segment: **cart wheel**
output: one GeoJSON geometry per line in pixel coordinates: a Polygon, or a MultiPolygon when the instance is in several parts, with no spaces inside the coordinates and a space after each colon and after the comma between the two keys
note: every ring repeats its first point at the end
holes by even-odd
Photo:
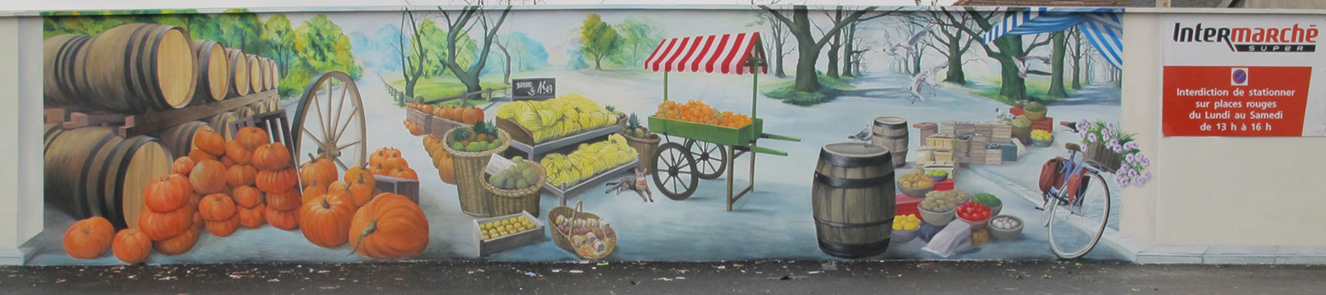
{"type": "Polygon", "coordinates": [[[726,146],[707,142],[687,139],[685,145],[686,149],[690,151],[697,163],[697,172],[700,179],[716,179],[721,177],[726,168],[727,163],[726,158],[727,151],[726,146]]]}
{"type": "Polygon", "coordinates": [[[311,81],[299,102],[292,126],[295,143],[292,149],[296,163],[307,161],[309,156],[316,158],[326,157],[332,160],[343,170],[364,165],[367,158],[366,133],[362,103],[357,87],[352,79],[344,72],[329,72],[321,75],[311,81]]]}
{"type": "Polygon", "coordinates": [[[675,200],[683,200],[688,198],[695,192],[699,180],[696,168],[697,163],[692,155],[681,144],[670,142],[660,145],[655,163],[656,169],[653,177],[655,184],[666,197],[675,200]]]}

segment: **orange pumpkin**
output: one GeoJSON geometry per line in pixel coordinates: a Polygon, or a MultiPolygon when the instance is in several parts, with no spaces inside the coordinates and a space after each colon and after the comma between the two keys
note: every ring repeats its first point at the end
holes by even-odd
{"type": "Polygon", "coordinates": [[[265,193],[280,193],[292,190],[296,190],[298,183],[298,178],[297,174],[293,168],[279,170],[263,170],[258,172],[255,179],[256,186],[265,193]]]}
{"type": "Polygon", "coordinates": [[[323,195],[314,198],[302,206],[299,214],[300,218],[300,229],[307,240],[316,245],[327,248],[337,247],[345,243],[348,239],[348,233],[350,222],[355,213],[356,206],[342,198],[336,198],[332,195],[323,195]]]}
{"type": "Polygon", "coordinates": [[[270,143],[257,147],[252,154],[252,164],[257,168],[263,170],[280,170],[289,167],[291,159],[290,151],[281,143],[270,143]]]}
{"type": "Polygon", "coordinates": [[[432,113],[434,116],[446,118],[446,112],[449,107],[436,107],[433,111],[432,113]]]}
{"type": "Polygon", "coordinates": [[[434,164],[438,171],[440,179],[446,183],[451,184],[456,184],[456,175],[454,165],[454,161],[451,155],[443,149],[439,149],[443,152],[436,153],[436,157],[434,159],[434,164]]]}
{"type": "Polygon", "coordinates": [[[352,220],[349,231],[350,235],[349,240],[352,249],[362,255],[376,259],[394,259],[411,257],[422,253],[429,244],[429,225],[422,209],[404,196],[390,193],[385,193],[378,196],[356,212],[352,220]]]}
{"type": "Polygon", "coordinates": [[[154,245],[155,250],[160,253],[166,255],[176,255],[184,253],[193,248],[197,241],[200,233],[200,229],[195,228],[191,228],[183,233],[169,239],[156,242],[154,245]]]}
{"type": "Polygon", "coordinates": [[[188,176],[196,164],[192,158],[188,157],[180,157],[175,160],[172,164],[172,173],[188,176]]]}
{"type": "Polygon", "coordinates": [[[373,198],[373,192],[376,187],[376,180],[371,176],[366,178],[361,174],[359,179],[350,183],[349,188],[350,196],[355,202],[356,206],[361,207],[368,203],[373,198]]]}
{"type": "Polygon", "coordinates": [[[370,156],[369,162],[370,166],[376,166],[383,165],[387,159],[394,158],[399,158],[401,155],[398,149],[384,147],[377,150],[372,154],[370,156]]]}
{"type": "Polygon", "coordinates": [[[268,193],[266,196],[266,205],[270,208],[277,210],[297,210],[302,203],[300,191],[296,189],[293,189],[286,192],[280,193],[268,193]]]}
{"type": "Polygon", "coordinates": [[[191,196],[188,207],[192,212],[192,218],[194,227],[198,229],[202,229],[204,225],[204,221],[201,217],[201,214],[197,210],[201,201],[202,196],[196,193],[191,196]]]}
{"type": "Polygon", "coordinates": [[[205,221],[224,221],[234,216],[236,209],[234,202],[228,195],[222,194],[212,194],[204,197],[201,201],[199,207],[199,212],[205,221]]]}
{"type": "Polygon", "coordinates": [[[484,119],[484,115],[482,109],[475,107],[470,107],[462,111],[461,118],[461,122],[467,125],[471,125],[484,119]]]}
{"type": "Polygon", "coordinates": [[[299,214],[300,210],[297,209],[293,210],[277,210],[270,206],[269,205],[264,213],[267,223],[278,229],[287,230],[294,230],[299,228],[299,214]]]}
{"type": "Polygon", "coordinates": [[[408,179],[413,180],[418,180],[418,176],[414,169],[408,168],[398,168],[392,171],[389,176],[408,179]]]}
{"type": "Polygon", "coordinates": [[[343,179],[347,183],[351,183],[356,180],[360,178],[361,176],[371,178],[374,176],[366,167],[350,167],[346,172],[343,179]]]}
{"type": "Polygon", "coordinates": [[[194,226],[194,209],[183,207],[172,212],[160,213],[149,210],[144,210],[140,212],[138,223],[139,229],[153,241],[162,241],[180,235],[194,226]]]}
{"type": "Polygon", "coordinates": [[[258,172],[257,169],[249,165],[235,165],[230,167],[229,167],[227,175],[227,182],[231,188],[253,185],[258,172]]]}
{"type": "Polygon", "coordinates": [[[327,191],[328,194],[340,194],[349,195],[349,185],[347,182],[338,180],[338,181],[333,182],[328,186],[327,191]]]}
{"type": "Polygon", "coordinates": [[[324,186],[333,182],[339,178],[337,174],[338,172],[337,168],[333,161],[327,158],[319,158],[302,164],[299,170],[301,185],[307,186],[316,179],[324,186]]]}
{"type": "Polygon", "coordinates": [[[225,152],[225,141],[222,135],[211,130],[204,129],[196,132],[193,137],[194,149],[202,150],[212,155],[217,156],[223,155],[225,152]]]}
{"type": "Polygon", "coordinates": [[[72,257],[80,259],[92,259],[100,257],[104,254],[111,248],[113,239],[115,234],[115,229],[107,219],[97,216],[78,221],[68,228],[63,238],[63,245],[66,253],[72,257]]]}
{"type": "Polygon", "coordinates": [[[263,203],[262,194],[259,190],[251,186],[241,186],[233,189],[233,198],[238,206],[242,208],[253,208],[263,203]]]}
{"type": "Polygon", "coordinates": [[[261,128],[253,127],[243,127],[236,132],[235,141],[239,142],[245,149],[253,150],[260,146],[270,143],[270,139],[267,132],[261,128]]]}
{"type": "Polygon", "coordinates": [[[384,161],[383,167],[388,171],[392,171],[401,168],[409,168],[408,162],[402,158],[398,157],[393,157],[395,158],[390,158],[384,161]]]}
{"type": "Polygon", "coordinates": [[[195,149],[189,152],[188,157],[194,162],[200,162],[206,160],[217,160],[216,156],[208,153],[200,149],[195,149]]]}
{"type": "Polygon", "coordinates": [[[322,185],[323,183],[318,180],[314,180],[312,183],[303,189],[301,196],[301,204],[307,203],[313,199],[317,197],[321,196],[327,193],[327,187],[322,185]]]}
{"type": "Polygon", "coordinates": [[[217,237],[227,237],[234,233],[240,226],[240,217],[237,215],[222,221],[206,221],[206,228],[208,232],[217,237]]]}
{"type": "Polygon", "coordinates": [[[130,228],[121,231],[115,234],[112,245],[113,254],[122,261],[129,264],[137,264],[146,260],[150,255],[152,251],[152,241],[137,228],[130,228]]]}
{"type": "Polygon", "coordinates": [[[239,220],[242,227],[250,229],[258,228],[266,223],[264,214],[267,209],[265,205],[259,204],[251,208],[239,208],[238,211],[239,220]]]}
{"type": "Polygon", "coordinates": [[[247,165],[250,163],[252,156],[252,151],[241,144],[237,141],[227,141],[225,148],[225,157],[232,160],[235,163],[241,165],[247,165]]]}
{"type": "Polygon", "coordinates": [[[226,156],[220,156],[219,158],[218,156],[218,161],[223,164],[224,167],[228,169],[233,166],[237,165],[234,160],[226,156]]]}
{"type": "Polygon", "coordinates": [[[145,205],[150,210],[158,212],[170,212],[178,209],[188,204],[190,197],[194,194],[193,189],[190,179],[179,174],[171,174],[156,179],[149,182],[145,188],[143,197],[145,205]]]}
{"type": "Polygon", "coordinates": [[[204,160],[198,162],[189,177],[194,191],[201,194],[208,194],[220,192],[226,188],[227,182],[227,171],[223,164],[214,160],[204,160]]]}

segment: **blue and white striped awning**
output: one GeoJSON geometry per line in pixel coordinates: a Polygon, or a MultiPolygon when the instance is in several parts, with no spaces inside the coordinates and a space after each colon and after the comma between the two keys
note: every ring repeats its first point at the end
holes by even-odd
{"type": "Polygon", "coordinates": [[[988,43],[1006,34],[1017,35],[1037,34],[1061,31],[1072,27],[1077,26],[1102,56],[1112,65],[1117,68],[1122,68],[1122,27],[1121,14],[1124,9],[1114,8],[1095,8],[1039,7],[1032,8],[1006,16],[1001,22],[982,34],[983,42],[988,43]]]}

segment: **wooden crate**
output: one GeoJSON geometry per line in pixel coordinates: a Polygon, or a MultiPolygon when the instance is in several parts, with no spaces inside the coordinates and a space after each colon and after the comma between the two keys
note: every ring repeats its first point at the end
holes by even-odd
{"type": "Polygon", "coordinates": [[[992,126],[992,130],[991,137],[993,142],[998,143],[1002,143],[1012,138],[1012,127],[1007,124],[997,123],[992,126]]]}
{"type": "Polygon", "coordinates": [[[924,171],[928,173],[930,171],[939,170],[946,171],[951,179],[956,177],[956,172],[957,164],[952,161],[932,161],[926,163],[922,165],[924,171]]]}
{"type": "Polygon", "coordinates": [[[1040,120],[1032,120],[1032,130],[1040,130],[1053,131],[1054,123],[1054,119],[1051,117],[1045,117],[1040,120]]]}
{"type": "Polygon", "coordinates": [[[958,136],[965,135],[970,135],[978,132],[977,131],[976,124],[972,123],[957,123],[954,132],[950,133],[958,136]]]}
{"type": "Polygon", "coordinates": [[[963,155],[967,154],[969,150],[970,140],[970,136],[960,136],[955,139],[954,144],[953,150],[955,154],[963,154],[963,155]]]}
{"type": "Polygon", "coordinates": [[[933,155],[934,161],[947,162],[954,162],[954,154],[952,150],[940,150],[936,150],[932,151],[933,155]]]}
{"type": "Polygon", "coordinates": [[[417,204],[419,203],[419,181],[383,175],[374,175],[376,182],[376,188],[385,193],[393,193],[405,196],[406,197],[417,204]]]}
{"type": "Polygon", "coordinates": [[[954,162],[961,164],[967,164],[971,163],[969,155],[965,153],[961,153],[963,154],[955,154],[954,157],[954,162]]]}
{"type": "Polygon", "coordinates": [[[474,220],[472,226],[474,239],[476,242],[479,256],[486,256],[490,254],[510,249],[534,244],[547,239],[544,234],[546,225],[540,220],[529,213],[522,211],[521,213],[474,220]],[[523,216],[534,224],[535,228],[519,233],[490,240],[483,240],[481,230],[481,225],[489,223],[497,222],[519,216],[523,216]]]}
{"type": "Polygon", "coordinates": [[[943,134],[959,134],[956,132],[957,122],[953,120],[947,120],[941,122],[938,133],[943,134]]]}
{"type": "Polygon", "coordinates": [[[1002,165],[1003,159],[1003,149],[986,149],[985,160],[985,165],[1002,165]]]}
{"type": "Polygon", "coordinates": [[[934,160],[934,154],[935,148],[926,146],[921,146],[923,147],[918,148],[915,154],[915,163],[924,163],[929,162],[934,160]]]}
{"type": "Polygon", "coordinates": [[[930,136],[926,140],[926,146],[939,149],[947,149],[949,150],[953,149],[955,139],[953,135],[945,133],[941,133],[930,136]]]}

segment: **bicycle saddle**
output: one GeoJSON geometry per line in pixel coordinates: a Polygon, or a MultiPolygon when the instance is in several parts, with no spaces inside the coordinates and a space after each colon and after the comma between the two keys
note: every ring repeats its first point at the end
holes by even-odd
{"type": "Polygon", "coordinates": [[[1065,148],[1070,151],[1083,152],[1085,152],[1079,144],[1073,143],[1065,143],[1065,148]]]}

